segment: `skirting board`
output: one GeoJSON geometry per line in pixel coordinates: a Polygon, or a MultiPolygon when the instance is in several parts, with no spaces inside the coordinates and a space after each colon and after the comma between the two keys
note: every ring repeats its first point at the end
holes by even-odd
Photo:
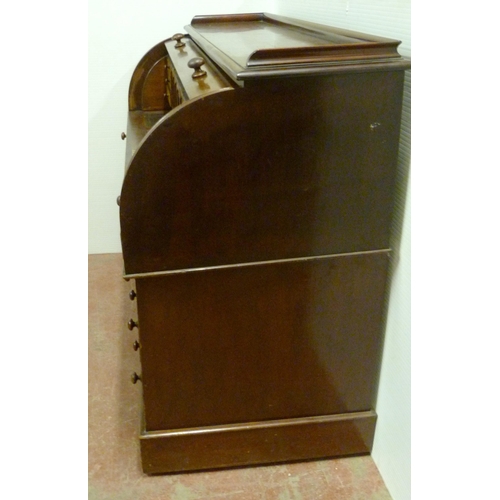
{"type": "Polygon", "coordinates": [[[377,416],[374,410],[343,414],[213,426],[178,430],[142,432],[140,438],[143,471],[148,474],[167,473],[274,463],[371,453],[377,416]]]}

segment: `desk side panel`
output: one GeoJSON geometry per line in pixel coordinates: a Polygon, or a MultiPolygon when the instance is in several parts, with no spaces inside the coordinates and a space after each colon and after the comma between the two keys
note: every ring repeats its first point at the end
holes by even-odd
{"type": "Polygon", "coordinates": [[[136,279],[146,431],[153,431],[365,411],[373,409],[383,330],[384,296],[389,252],[370,253],[199,271],[136,279]]]}
{"type": "Polygon", "coordinates": [[[136,153],[125,178],[121,195],[121,235],[126,274],[130,274],[332,254],[388,248],[400,123],[403,71],[328,77],[275,80],[250,88],[221,91],[186,103],[169,113],[148,136],[136,153]]]}

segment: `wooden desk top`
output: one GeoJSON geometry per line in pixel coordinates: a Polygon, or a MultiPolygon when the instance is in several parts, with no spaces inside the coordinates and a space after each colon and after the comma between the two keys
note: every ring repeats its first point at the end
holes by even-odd
{"type": "Polygon", "coordinates": [[[247,80],[264,77],[323,74],[335,72],[398,69],[407,69],[410,62],[399,55],[397,48],[401,41],[384,38],[263,13],[220,16],[195,16],[190,25],[185,27],[186,31],[208,55],[235,80],[247,80]]]}

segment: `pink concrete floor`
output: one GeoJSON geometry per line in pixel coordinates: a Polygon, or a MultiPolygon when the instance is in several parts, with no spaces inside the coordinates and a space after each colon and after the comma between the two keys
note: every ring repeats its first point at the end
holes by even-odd
{"type": "Polygon", "coordinates": [[[299,463],[173,475],[147,476],[141,470],[138,435],[140,418],[140,384],[134,385],[129,381],[131,372],[140,370],[138,355],[131,347],[135,337],[126,327],[126,323],[134,314],[135,303],[128,299],[129,286],[122,278],[122,259],[120,254],[89,255],[89,429],[89,500],[196,500],[200,499],[253,500],[392,500],[371,457],[365,456],[299,463]]]}

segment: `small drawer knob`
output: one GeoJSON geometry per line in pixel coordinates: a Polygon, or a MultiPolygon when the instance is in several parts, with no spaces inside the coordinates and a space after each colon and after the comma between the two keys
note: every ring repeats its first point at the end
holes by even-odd
{"type": "Polygon", "coordinates": [[[136,339],[133,344],[133,348],[135,352],[136,351],[140,348],[140,345],[138,341],[136,339]]]}
{"type": "Polygon", "coordinates": [[[116,200],[117,205],[120,206],[120,202],[121,198],[119,195],[116,200]]]}
{"type": "Polygon", "coordinates": [[[176,41],[177,42],[175,46],[175,48],[181,48],[185,46],[185,43],[181,41],[182,39],[185,35],[181,34],[182,33],[177,33],[172,36],[172,39],[176,41]]]}
{"type": "Polygon", "coordinates": [[[131,301],[133,301],[137,295],[135,291],[132,289],[129,293],[129,297],[131,301]]]}
{"type": "Polygon", "coordinates": [[[132,319],[131,318],[128,322],[128,328],[131,332],[132,331],[134,327],[138,327],[139,326],[137,322],[136,322],[132,319]]]}
{"type": "Polygon", "coordinates": [[[192,73],[192,78],[195,79],[207,75],[206,71],[200,69],[202,65],[206,64],[205,63],[204,59],[200,57],[196,57],[188,61],[188,67],[189,67],[195,70],[193,74],[192,73]]]}
{"type": "Polygon", "coordinates": [[[131,380],[134,385],[135,383],[136,385],[137,381],[141,380],[141,378],[135,371],[131,376],[131,380]]]}
{"type": "Polygon", "coordinates": [[[126,135],[123,131],[121,134],[121,138],[123,141],[126,137],[126,135]]]}

